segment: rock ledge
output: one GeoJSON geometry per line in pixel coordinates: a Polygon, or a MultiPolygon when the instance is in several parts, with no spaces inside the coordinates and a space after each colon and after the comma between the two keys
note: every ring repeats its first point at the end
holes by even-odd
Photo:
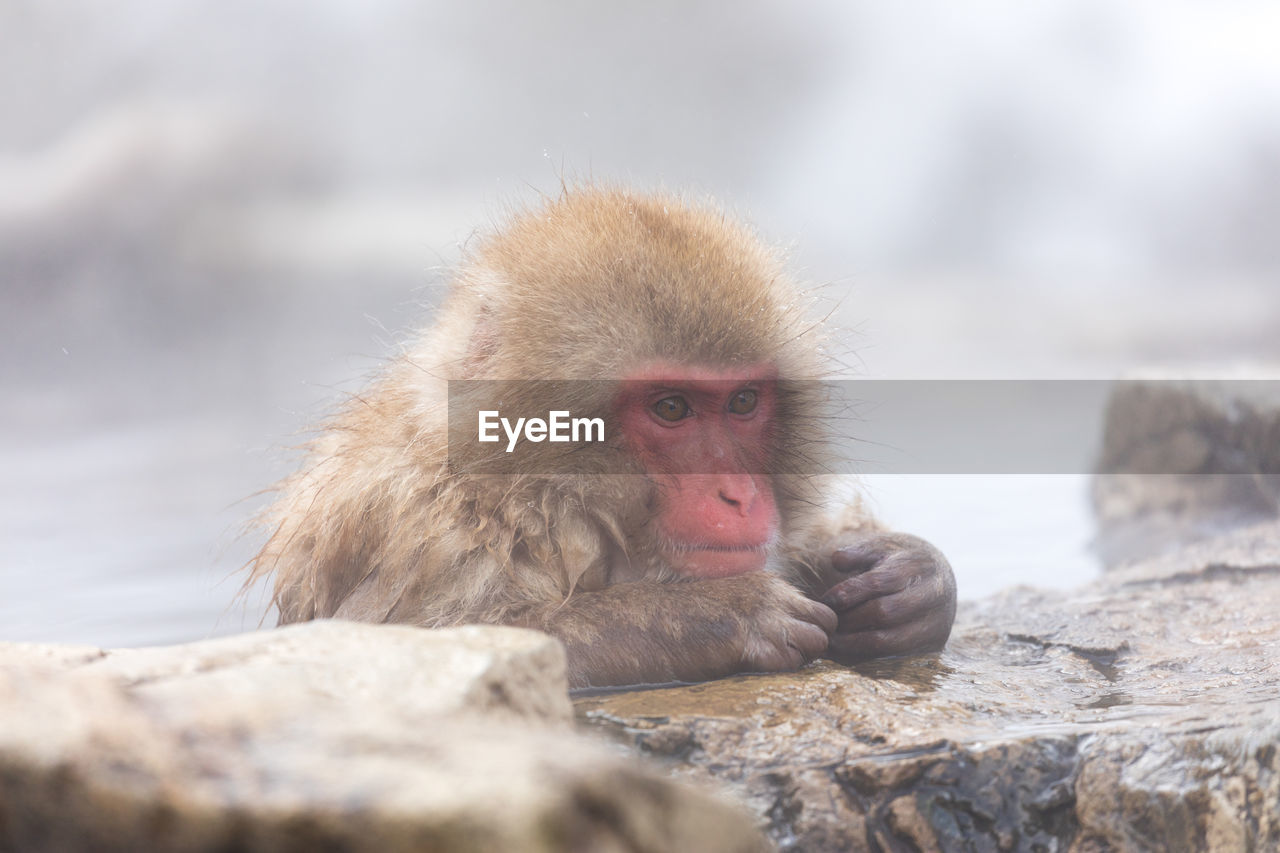
{"type": "Polygon", "coordinates": [[[562,647],[544,634],[507,628],[463,628],[440,631],[334,622],[317,623],[170,648],[104,651],[93,648],[0,644],[0,850],[353,850],[546,851],[572,849],[613,851],[759,850],[764,843],[744,814],[572,733],[562,647]]]}
{"type": "Polygon", "coordinates": [[[579,698],[576,703],[581,720],[666,761],[676,776],[722,784],[748,806],[781,850],[1280,850],[1280,551],[1280,524],[1268,523],[1229,534],[1154,560],[1117,569],[1090,586],[1065,594],[1017,588],[962,609],[950,644],[940,655],[872,662],[853,671],[823,662],[795,676],[753,676],[700,685],[579,698]]]}

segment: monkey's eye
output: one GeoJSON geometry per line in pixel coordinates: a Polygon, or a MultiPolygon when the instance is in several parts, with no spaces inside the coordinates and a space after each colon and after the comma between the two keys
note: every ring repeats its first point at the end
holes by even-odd
{"type": "Polygon", "coordinates": [[[749,414],[756,408],[758,400],[758,396],[756,391],[752,389],[743,389],[736,394],[730,401],[728,405],[728,409],[731,413],[741,415],[749,414]]]}
{"type": "Polygon", "coordinates": [[[652,411],[661,419],[672,422],[678,421],[690,415],[690,410],[688,404],[684,398],[679,396],[671,396],[660,400],[653,404],[652,411]]]}

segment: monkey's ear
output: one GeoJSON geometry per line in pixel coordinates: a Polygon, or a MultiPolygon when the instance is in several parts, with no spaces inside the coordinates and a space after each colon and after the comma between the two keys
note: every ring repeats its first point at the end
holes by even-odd
{"type": "Polygon", "coordinates": [[[468,340],[467,350],[463,361],[462,372],[463,376],[469,379],[482,377],[489,362],[498,350],[500,339],[498,325],[489,308],[481,308],[478,312],[468,340]]]}

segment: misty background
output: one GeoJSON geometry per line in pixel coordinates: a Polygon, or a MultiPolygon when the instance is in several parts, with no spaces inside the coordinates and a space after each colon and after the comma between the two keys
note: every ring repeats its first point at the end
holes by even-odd
{"type": "MultiPolygon", "coordinates": [[[[260,595],[234,604],[239,569],[260,539],[240,534],[269,485],[297,462],[290,447],[426,321],[470,236],[570,180],[601,179],[713,197],[791,251],[793,272],[817,291],[841,334],[850,375],[890,378],[1109,378],[1151,367],[1209,373],[1280,361],[1280,6],[1260,0],[1207,5],[1186,2],[774,3],[406,2],[0,0],[0,639],[127,645],[181,641],[256,627],[264,609],[260,595]]],[[[890,523],[932,539],[952,558],[964,598],[1014,583],[1072,586],[1097,572],[1082,475],[1049,477],[869,476],[872,504],[890,523]]]]}

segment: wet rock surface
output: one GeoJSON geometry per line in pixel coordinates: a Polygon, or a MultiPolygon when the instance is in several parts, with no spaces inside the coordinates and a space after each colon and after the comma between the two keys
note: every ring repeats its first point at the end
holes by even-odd
{"type": "Polygon", "coordinates": [[[1135,380],[1116,384],[1105,414],[1104,440],[1091,493],[1099,524],[1098,550],[1105,563],[1113,565],[1174,550],[1242,526],[1280,518],[1280,381],[1242,380],[1205,381],[1135,380]]]}
{"type": "Polygon", "coordinates": [[[1280,850],[1280,523],[1245,528],[1162,557],[1116,570],[1092,585],[1064,594],[1017,588],[962,608],[951,641],[942,654],[872,662],[852,670],[822,662],[792,676],[751,676],[698,685],[577,697],[580,721],[665,762],[676,776],[717,783],[752,809],[774,843],[786,850],[1280,850]]]}
{"type": "Polygon", "coordinates": [[[422,629],[321,622],[177,647],[107,651],[83,647],[0,644],[0,850],[448,850],[452,851],[561,850],[648,851],[761,849],[762,839],[743,813],[572,733],[562,648],[544,634],[507,628],[422,629]]]}

